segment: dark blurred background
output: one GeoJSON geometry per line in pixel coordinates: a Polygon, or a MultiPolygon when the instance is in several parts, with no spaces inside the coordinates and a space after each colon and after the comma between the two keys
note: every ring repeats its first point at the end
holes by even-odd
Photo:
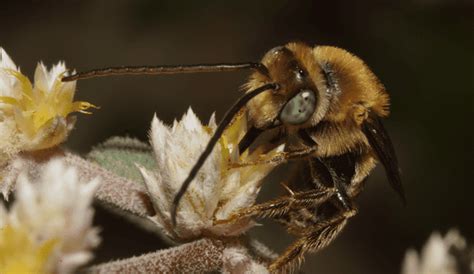
{"type": "MultiPolygon", "coordinates": [[[[308,256],[303,270],[308,273],[398,273],[406,249],[412,247],[419,249],[434,229],[445,233],[449,228],[456,227],[472,242],[474,237],[473,200],[474,187],[472,162],[473,146],[472,122],[474,101],[473,1],[438,0],[366,1],[291,1],[287,0],[233,1],[202,0],[198,1],[4,1],[0,10],[0,44],[30,77],[37,61],[42,60],[48,65],[66,59],[68,67],[84,70],[103,66],[257,61],[269,48],[295,40],[316,44],[335,45],[349,50],[365,60],[386,86],[392,97],[392,113],[386,124],[396,147],[403,172],[403,178],[408,198],[408,207],[403,207],[386,182],[382,169],[378,167],[358,201],[360,211],[337,240],[324,251],[308,256]]],[[[67,143],[68,148],[84,154],[95,145],[114,135],[130,135],[145,141],[153,113],[168,122],[182,115],[190,105],[204,121],[216,110],[219,118],[239,95],[238,87],[246,81],[247,72],[216,74],[121,77],[86,80],[79,83],[77,97],[102,107],[91,116],[80,115],[76,129],[67,143]]],[[[103,228],[104,243],[97,253],[96,262],[143,253],[164,246],[152,235],[142,233],[132,225],[99,209],[96,222],[103,228]]],[[[291,242],[282,228],[266,222],[264,227],[255,228],[253,233],[276,249],[281,250],[291,242]]],[[[267,193],[280,186],[274,182],[264,185],[267,193]]]]}

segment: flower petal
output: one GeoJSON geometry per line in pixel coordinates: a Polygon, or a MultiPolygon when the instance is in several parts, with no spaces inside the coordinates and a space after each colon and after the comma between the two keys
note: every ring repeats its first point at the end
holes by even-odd
{"type": "Polygon", "coordinates": [[[0,47],[0,68],[6,68],[14,70],[18,70],[18,69],[10,57],[3,48],[0,47]]]}

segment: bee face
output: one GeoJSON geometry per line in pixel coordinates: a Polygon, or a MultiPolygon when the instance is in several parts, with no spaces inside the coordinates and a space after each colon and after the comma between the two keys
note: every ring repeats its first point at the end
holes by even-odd
{"type": "Polygon", "coordinates": [[[321,120],[327,110],[328,102],[324,87],[318,83],[323,81],[321,73],[321,69],[313,57],[312,48],[302,43],[291,43],[284,46],[274,48],[265,54],[261,62],[268,68],[268,75],[263,75],[259,73],[254,73],[251,78],[247,88],[253,88],[262,84],[272,82],[278,83],[280,88],[277,91],[261,94],[248,103],[248,108],[249,118],[256,127],[263,128],[272,124],[282,124],[288,127],[306,127],[314,125],[321,120]]]}

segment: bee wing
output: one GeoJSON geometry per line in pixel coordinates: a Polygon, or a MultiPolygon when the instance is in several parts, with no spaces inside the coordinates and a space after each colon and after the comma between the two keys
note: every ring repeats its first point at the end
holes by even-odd
{"type": "Polygon", "coordinates": [[[367,138],[370,145],[375,152],[379,160],[383,165],[391,187],[399,194],[404,204],[406,204],[406,200],[400,174],[399,165],[392,142],[380,118],[374,115],[373,115],[362,124],[362,130],[367,138]]]}

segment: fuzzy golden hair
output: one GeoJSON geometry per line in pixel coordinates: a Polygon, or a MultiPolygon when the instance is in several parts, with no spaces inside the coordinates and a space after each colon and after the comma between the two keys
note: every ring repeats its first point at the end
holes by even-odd
{"type": "Polygon", "coordinates": [[[295,79],[294,68],[299,67],[307,72],[310,83],[318,92],[319,97],[315,112],[310,120],[300,126],[304,128],[314,126],[322,120],[337,122],[353,121],[360,125],[367,117],[369,112],[373,112],[382,118],[389,114],[389,98],[382,84],[363,61],[354,55],[340,48],[327,46],[321,46],[311,47],[303,43],[290,43],[282,47],[278,47],[269,51],[263,58],[262,62],[268,69],[268,76],[256,71],[251,76],[249,82],[245,85],[245,89],[251,90],[270,82],[276,82],[281,86],[278,92],[260,94],[248,103],[249,121],[258,128],[263,128],[269,125],[278,115],[281,108],[288,99],[294,95],[299,83],[295,79]],[[327,76],[328,71],[333,78],[336,94],[327,94],[328,89],[327,76]]]}

